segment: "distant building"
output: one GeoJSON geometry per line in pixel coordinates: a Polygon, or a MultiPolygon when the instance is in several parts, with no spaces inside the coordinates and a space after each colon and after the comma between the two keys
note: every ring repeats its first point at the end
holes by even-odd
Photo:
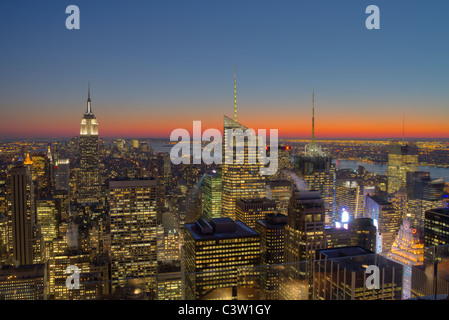
{"type": "Polygon", "coordinates": [[[203,188],[204,206],[203,215],[206,219],[217,218],[221,217],[222,188],[222,181],[221,170],[212,172],[206,175],[204,179],[203,188]]]}
{"type": "Polygon", "coordinates": [[[290,200],[292,193],[292,182],[287,180],[277,180],[275,181],[269,181],[266,186],[267,192],[267,198],[276,202],[276,207],[278,212],[287,216],[288,212],[288,208],[290,200]]]}
{"type": "Polygon", "coordinates": [[[55,174],[55,189],[58,190],[64,190],[69,192],[70,188],[69,182],[70,176],[70,172],[69,168],[70,164],[69,159],[58,159],[56,163],[55,164],[54,170],[55,174]]]}
{"type": "Polygon", "coordinates": [[[336,177],[335,172],[335,166],[332,162],[332,157],[317,144],[315,138],[314,93],[313,93],[312,116],[312,134],[310,143],[305,146],[304,154],[295,158],[295,165],[301,176],[307,184],[309,190],[317,190],[319,191],[324,202],[325,212],[325,223],[329,226],[334,223],[335,200],[334,194],[336,177]]]}
{"type": "Polygon", "coordinates": [[[393,194],[402,188],[405,188],[406,182],[407,172],[411,172],[418,171],[418,150],[417,146],[411,143],[408,144],[396,141],[392,141],[389,146],[387,175],[388,177],[388,185],[387,189],[389,194],[393,194]]]}
{"type": "Polygon", "coordinates": [[[255,230],[256,221],[265,218],[266,214],[274,214],[277,212],[276,207],[276,202],[272,200],[265,198],[260,198],[256,199],[236,199],[236,219],[242,222],[246,225],[255,230]]]}

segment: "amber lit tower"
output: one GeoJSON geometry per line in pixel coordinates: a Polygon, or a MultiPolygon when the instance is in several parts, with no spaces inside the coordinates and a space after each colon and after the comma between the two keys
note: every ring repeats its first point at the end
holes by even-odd
{"type": "MultiPolygon", "coordinates": [[[[258,163],[252,163],[248,160],[256,157],[257,151],[249,146],[250,137],[245,136],[247,139],[240,141],[234,136],[228,137],[228,130],[233,131],[240,130],[245,134],[248,128],[237,122],[236,76],[234,71],[234,120],[224,115],[223,129],[224,135],[224,142],[223,149],[225,162],[222,165],[222,185],[221,216],[236,219],[236,203],[237,199],[244,198],[249,199],[262,198],[266,197],[265,176],[260,175],[259,172],[262,165],[258,163]],[[233,148],[226,152],[226,141],[232,141],[233,148]],[[243,155],[236,150],[241,147],[244,151],[243,155]]],[[[257,139],[256,134],[252,138],[257,139]]]]}
{"type": "Polygon", "coordinates": [[[92,112],[90,94],[90,84],[88,91],[87,109],[82,119],[80,130],[80,173],[77,199],[79,203],[91,203],[98,202],[100,198],[101,188],[100,180],[99,157],[98,126],[96,118],[92,112]]]}

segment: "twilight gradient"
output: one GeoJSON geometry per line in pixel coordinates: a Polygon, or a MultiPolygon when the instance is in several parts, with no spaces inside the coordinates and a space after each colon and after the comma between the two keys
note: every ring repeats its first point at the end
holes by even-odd
{"type": "Polygon", "coordinates": [[[333,0],[285,1],[280,0],[210,1],[65,1],[55,0],[33,1],[8,1],[0,2],[0,137],[71,137],[79,134],[79,123],[86,106],[87,82],[91,81],[93,110],[99,122],[100,135],[106,137],[169,137],[171,130],[181,127],[191,130],[193,120],[201,120],[204,128],[221,128],[223,114],[233,116],[233,71],[237,64],[237,97],[239,122],[253,128],[277,128],[281,137],[306,137],[310,135],[312,90],[315,90],[316,118],[316,134],[318,138],[364,137],[362,138],[402,137],[402,118],[404,113],[406,123],[405,132],[408,137],[447,137],[449,133],[447,122],[449,98],[449,26],[447,22],[448,0],[401,0],[389,1],[333,0]],[[71,4],[79,5],[81,15],[81,30],[65,29],[65,7],[71,4]],[[378,5],[381,12],[381,30],[365,29],[365,8],[372,4],[378,5]]]}

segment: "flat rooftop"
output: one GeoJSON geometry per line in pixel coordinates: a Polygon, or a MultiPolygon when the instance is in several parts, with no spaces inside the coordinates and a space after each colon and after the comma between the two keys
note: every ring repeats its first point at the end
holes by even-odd
{"type": "Polygon", "coordinates": [[[212,232],[203,233],[199,226],[199,225],[204,225],[204,223],[195,223],[185,224],[185,226],[188,231],[193,237],[196,241],[205,240],[214,240],[234,238],[245,237],[250,237],[259,236],[259,234],[240,221],[235,221],[229,218],[223,217],[225,218],[212,218],[209,224],[214,228],[210,231],[212,232]]]}

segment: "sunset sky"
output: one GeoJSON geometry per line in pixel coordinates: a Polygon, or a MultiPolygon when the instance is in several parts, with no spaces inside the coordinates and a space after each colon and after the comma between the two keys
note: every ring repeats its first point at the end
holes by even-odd
{"type": "Polygon", "coordinates": [[[309,137],[311,128],[312,91],[315,91],[316,134],[318,138],[382,138],[402,136],[402,118],[405,114],[405,133],[407,137],[449,137],[449,91],[449,0],[397,0],[381,1],[350,0],[338,1],[330,0],[288,1],[278,0],[212,1],[208,0],[126,1],[16,1],[0,1],[0,137],[71,137],[79,134],[79,124],[86,107],[88,80],[91,84],[92,109],[98,119],[100,137],[169,137],[171,131],[179,127],[191,130],[193,121],[201,120],[204,128],[222,128],[223,114],[233,117],[234,89],[234,65],[237,65],[237,97],[239,122],[254,129],[278,129],[281,137],[309,137]],[[380,7],[380,30],[367,30],[365,26],[365,8],[372,3],[380,7]],[[65,8],[72,3],[80,7],[81,30],[67,30],[65,8]]]}

